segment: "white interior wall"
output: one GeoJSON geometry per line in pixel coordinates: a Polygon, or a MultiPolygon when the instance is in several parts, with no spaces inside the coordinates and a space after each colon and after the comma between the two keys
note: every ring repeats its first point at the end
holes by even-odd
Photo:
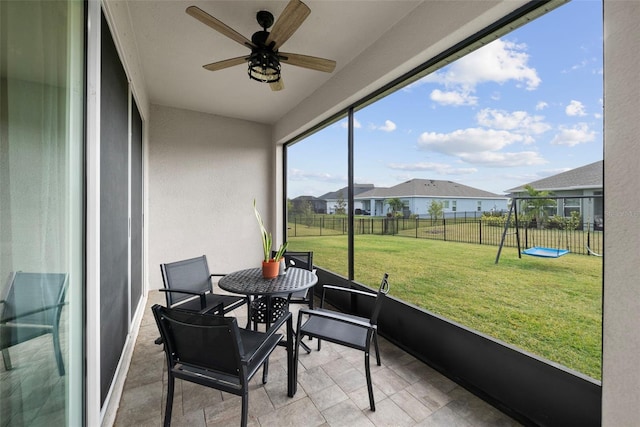
{"type": "Polygon", "coordinates": [[[604,271],[603,366],[603,426],[635,426],[640,424],[640,289],[638,269],[640,265],[640,194],[636,190],[638,186],[638,171],[640,123],[637,116],[640,109],[640,81],[639,77],[640,58],[637,54],[637,41],[640,37],[640,2],[604,0],[604,10],[605,142],[605,225],[606,229],[604,271]]]}
{"type": "Polygon", "coordinates": [[[258,226],[253,211],[253,198],[257,199],[258,207],[265,220],[273,229],[275,202],[274,177],[274,151],[271,147],[271,128],[267,125],[168,107],[152,105],[149,124],[148,185],[148,224],[149,228],[148,271],[150,289],[162,288],[159,264],[206,254],[211,272],[225,273],[244,268],[257,267],[262,258],[262,249],[258,226]]]}

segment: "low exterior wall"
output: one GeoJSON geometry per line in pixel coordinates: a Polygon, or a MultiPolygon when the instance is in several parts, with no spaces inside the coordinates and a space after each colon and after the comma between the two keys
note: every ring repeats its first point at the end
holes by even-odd
{"type": "MultiPolygon", "coordinates": [[[[379,317],[379,334],[502,411],[526,425],[555,426],[601,426],[601,386],[599,382],[551,362],[527,353],[475,331],[388,296],[379,317]]],[[[366,316],[370,306],[347,298],[328,301],[341,310],[366,316]]],[[[366,288],[348,281],[343,277],[318,269],[319,284],[329,283],[347,287],[366,288]]]]}

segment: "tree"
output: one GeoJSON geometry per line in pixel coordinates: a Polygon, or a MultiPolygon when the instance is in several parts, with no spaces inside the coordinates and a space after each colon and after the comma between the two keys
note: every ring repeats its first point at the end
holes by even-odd
{"type": "Polygon", "coordinates": [[[401,199],[397,198],[393,198],[385,200],[385,202],[389,207],[390,211],[391,209],[392,216],[396,217],[398,213],[403,211],[404,205],[404,204],[401,199]]]}
{"type": "Polygon", "coordinates": [[[553,195],[553,193],[549,191],[536,190],[531,185],[525,185],[525,189],[527,192],[529,197],[535,197],[535,199],[530,199],[526,200],[524,212],[530,219],[534,219],[536,222],[536,228],[541,229],[543,225],[543,221],[548,217],[547,207],[556,207],[556,201],[551,198],[545,198],[553,195]]]}
{"type": "Polygon", "coordinates": [[[436,220],[441,216],[443,216],[443,212],[444,204],[435,200],[432,200],[430,205],[428,209],[428,212],[432,220],[436,220]]]}
{"type": "Polygon", "coordinates": [[[302,213],[304,220],[304,222],[307,227],[311,227],[313,225],[314,219],[314,212],[312,204],[310,200],[304,200],[301,206],[302,213]]]}
{"type": "Polygon", "coordinates": [[[338,196],[337,203],[336,201],[335,213],[338,214],[345,215],[346,213],[346,208],[347,204],[344,198],[343,192],[341,191],[338,196]]]}

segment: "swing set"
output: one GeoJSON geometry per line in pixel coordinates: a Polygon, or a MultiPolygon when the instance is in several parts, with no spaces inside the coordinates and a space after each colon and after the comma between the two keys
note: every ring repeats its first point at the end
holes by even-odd
{"type": "Polygon", "coordinates": [[[518,220],[518,201],[535,200],[541,200],[562,199],[563,201],[567,199],[589,199],[589,218],[587,224],[587,241],[586,250],[590,255],[601,256],[590,249],[591,221],[591,199],[596,198],[602,198],[602,195],[590,195],[586,196],[566,196],[562,197],[544,196],[514,197],[509,210],[505,224],[496,258],[495,264],[498,263],[507,234],[515,234],[518,251],[518,258],[522,258],[522,254],[545,258],[558,258],[570,252],[568,233],[567,227],[563,227],[566,241],[565,249],[560,247],[560,233],[558,233],[558,241],[556,247],[551,247],[537,246],[533,243],[534,238],[532,234],[532,246],[523,250],[521,249],[520,228],[520,224],[518,220]],[[508,232],[512,216],[514,217],[515,225],[515,231],[511,233],[508,232]]]}

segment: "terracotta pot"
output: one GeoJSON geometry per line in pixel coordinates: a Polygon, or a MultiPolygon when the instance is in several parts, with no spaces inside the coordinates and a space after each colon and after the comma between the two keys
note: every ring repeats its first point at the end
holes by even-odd
{"type": "Polygon", "coordinates": [[[265,279],[271,279],[277,277],[279,272],[280,263],[273,260],[271,260],[267,262],[263,261],[262,264],[262,274],[265,279]]]}

